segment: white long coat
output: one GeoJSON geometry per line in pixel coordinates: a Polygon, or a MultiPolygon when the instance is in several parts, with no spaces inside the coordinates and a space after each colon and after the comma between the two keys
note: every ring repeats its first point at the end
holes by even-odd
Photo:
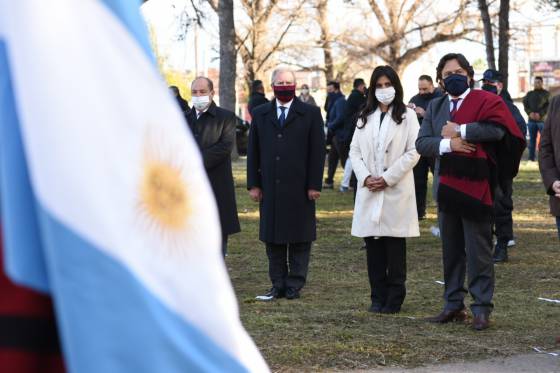
{"type": "MultiPolygon", "coordinates": [[[[415,144],[419,130],[419,124],[415,112],[408,108],[403,120],[399,125],[391,118],[391,110],[385,115],[382,125],[380,126],[381,111],[378,109],[368,116],[365,128],[356,128],[351,144],[349,156],[358,182],[352,226],[352,235],[359,237],[414,237],[419,236],[419,227],[417,213],[413,173],[412,169],[418,161],[420,156],[416,151],[415,144]],[[365,179],[370,175],[374,177],[382,176],[388,185],[382,192],[370,192],[364,185],[365,179]]],[[[359,120],[357,126],[362,127],[363,123],[359,120]]]]}

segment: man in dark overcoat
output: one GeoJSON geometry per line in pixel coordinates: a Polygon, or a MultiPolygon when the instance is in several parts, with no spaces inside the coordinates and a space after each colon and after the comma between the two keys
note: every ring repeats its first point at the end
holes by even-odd
{"type": "Polygon", "coordinates": [[[205,77],[197,77],[191,85],[192,97],[192,108],[187,114],[187,122],[200,149],[207,174],[215,196],[219,213],[222,232],[222,246],[223,256],[227,255],[227,241],[229,235],[240,232],[231,162],[231,154],[236,138],[236,117],[234,113],[219,107],[213,102],[214,91],[212,81],[205,77]]]}
{"type": "Polygon", "coordinates": [[[270,292],[256,298],[263,301],[284,297],[291,299],[299,298],[300,289],[305,285],[308,269],[311,244],[316,238],[315,201],[319,198],[322,185],[325,143],[323,127],[324,125],[319,108],[308,105],[295,98],[296,83],[294,72],[280,69],[274,72],[272,78],[272,86],[275,96],[274,100],[255,109],[249,139],[247,161],[247,185],[250,196],[253,200],[260,203],[260,240],[265,243],[269,264],[269,274],[272,285],[270,292]]]}

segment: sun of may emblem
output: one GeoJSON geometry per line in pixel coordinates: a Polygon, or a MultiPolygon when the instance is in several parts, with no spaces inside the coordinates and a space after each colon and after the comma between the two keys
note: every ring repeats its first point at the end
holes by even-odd
{"type": "Polygon", "coordinates": [[[141,204],[144,210],[153,221],[163,229],[177,231],[181,230],[185,227],[190,211],[190,207],[186,184],[181,176],[181,171],[177,168],[171,165],[161,161],[150,160],[144,166],[144,171],[141,183],[140,196],[141,204]]]}

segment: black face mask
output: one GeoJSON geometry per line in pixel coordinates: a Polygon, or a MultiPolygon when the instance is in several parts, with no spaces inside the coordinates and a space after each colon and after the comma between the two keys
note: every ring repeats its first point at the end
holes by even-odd
{"type": "Polygon", "coordinates": [[[424,94],[419,94],[420,97],[424,99],[428,100],[432,98],[433,98],[434,94],[435,93],[422,93],[424,94]]]}
{"type": "Polygon", "coordinates": [[[445,89],[451,96],[457,97],[464,93],[469,87],[468,81],[468,77],[464,75],[458,74],[452,74],[444,79],[444,83],[445,89]]]}
{"type": "Polygon", "coordinates": [[[483,84],[481,88],[483,90],[493,93],[497,95],[498,93],[498,88],[496,86],[489,84],[483,84]]]}

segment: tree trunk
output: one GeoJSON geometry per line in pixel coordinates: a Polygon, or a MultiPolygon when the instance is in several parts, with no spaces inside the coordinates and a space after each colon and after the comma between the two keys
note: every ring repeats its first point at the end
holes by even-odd
{"type": "Polygon", "coordinates": [[[508,86],[508,80],[509,72],[508,74],[509,44],[510,35],[509,33],[510,29],[509,24],[510,0],[500,0],[499,21],[499,58],[498,60],[499,70],[503,77],[504,91],[508,86]]]}
{"type": "Polygon", "coordinates": [[[478,4],[481,15],[484,31],[488,68],[496,70],[495,51],[493,39],[493,33],[492,24],[488,8],[487,0],[478,0],[478,4]]]}
{"type": "Polygon", "coordinates": [[[335,75],[334,70],[334,63],[332,51],[331,38],[329,25],[328,20],[328,0],[319,0],[317,4],[318,17],[318,21],[321,31],[321,37],[320,41],[324,56],[325,76],[327,82],[333,80],[335,75]]]}
{"type": "MultiPolygon", "coordinates": [[[[219,28],[220,52],[219,92],[220,106],[235,113],[236,99],[236,62],[237,58],[235,46],[236,37],[234,19],[234,5],[233,0],[219,0],[218,5],[219,28]]],[[[234,142],[234,149],[232,153],[232,159],[238,158],[238,153],[234,142]]]]}

